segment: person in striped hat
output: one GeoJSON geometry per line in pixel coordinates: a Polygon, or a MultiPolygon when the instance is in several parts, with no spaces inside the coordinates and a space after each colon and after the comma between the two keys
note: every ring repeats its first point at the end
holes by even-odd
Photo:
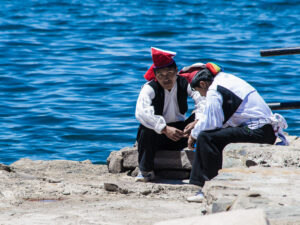
{"type": "MultiPolygon", "coordinates": [[[[281,144],[288,144],[282,133],[282,129],[286,129],[287,125],[285,120],[280,114],[273,114],[270,108],[256,90],[255,88],[240,78],[228,73],[224,73],[220,67],[213,63],[207,63],[205,69],[200,70],[190,78],[190,82],[191,88],[197,90],[201,95],[206,97],[206,103],[203,116],[198,121],[192,130],[188,142],[188,147],[193,150],[196,143],[196,151],[190,176],[190,183],[198,186],[203,187],[205,182],[217,176],[218,170],[222,168],[222,152],[226,144],[242,142],[255,143],[274,144],[277,136],[282,140],[281,144]]],[[[196,202],[200,202],[205,198],[201,190],[196,195],[187,198],[188,201],[196,202]]]]}
{"type": "Polygon", "coordinates": [[[192,91],[186,77],[178,75],[178,71],[177,66],[174,60],[175,52],[167,51],[156,48],[151,48],[152,57],[153,63],[144,76],[148,82],[141,89],[136,105],[136,118],[140,123],[137,136],[139,171],[136,181],[147,182],[155,179],[154,168],[154,160],[155,152],[159,150],[180,150],[187,147],[187,138],[199,117],[201,117],[201,113],[204,106],[203,99],[197,91],[192,91]],[[192,97],[195,102],[195,113],[186,119],[186,113],[188,109],[188,105],[187,100],[188,96],[192,97]]]}

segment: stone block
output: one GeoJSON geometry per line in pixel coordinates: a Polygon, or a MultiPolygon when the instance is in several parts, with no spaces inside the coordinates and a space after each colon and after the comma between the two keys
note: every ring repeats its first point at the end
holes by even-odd
{"type": "Polygon", "coordinates": [[[192,165],[194,158],[194,152],[189,150],[183,150],[181,151],[158,151],[155,158],[154,163],[155,169],[159,170],[166,169],[176,169],[191,170],[192,165]]]}
{"type": "Polygon", "coordinates": [[[160,170],[155,172],[156,176],[161,177],[159,178],[172,179],[180,179],[178,180],[188,179],[190,174],[190,172],[186,170],[160,170]]]}
{"type": "MultiPolygon", "coordinates": [[[[154,161],[154,169],[157,170],[166,170],[164,169],[171,170],[191,170],[193,159],[194,161],[194,152],[189,150],[184,150],[180,151],[157,151],[154,161]]],[[[138,167],[138,152],[135,147],[133,148],[124,148],[119,151],[115,152],[111,152],[111,153],[107,160],[108,168],[109,166],[109,171],[113,171],[117,174],[117,171],[132,170],[138,167]],[[119,165],[121,161],[123,165],[119,165]]]]}
{"type": "Polygon", "coordinates": [[[263,210],[261,209],[253,209],[249,210],[238,210],[232,211],[213,214],[205,216],[201,216],[185,218],[177,219],[166,221],[155,223],[155,225],[183,225],[181,224],[188,225],[204,225],[202,224],[209,225],[244,225],[248,223],[252,225],[268,225],[269,223],[263,210]]]}

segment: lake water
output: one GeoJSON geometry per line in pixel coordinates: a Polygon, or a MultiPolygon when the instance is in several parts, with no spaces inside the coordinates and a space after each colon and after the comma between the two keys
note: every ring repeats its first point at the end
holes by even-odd
{"type": "MultiPolygon", "coordinates": [[[[261,94],[267,102],[300,100],[300,55],[270,57],[262,58],[259,54],[260,49],[292,47],[300,46],[300,2],[291,0],[245,1],[202,1],[166,0],[162,1],[84,0],[2,0],[0,5],[0,162],[8,164],[25,157],[35,160],[49,160],[58,159],[81,160],[89,159],[95,163],[104,163],[110,152],[134,144],[138,124],[134,116],[135,104],[141,87],[145,81],[143,75],[152,62],[150,51],[151,46],[177,52],[175,59],[179,68],[198,62],[215,62],[221,65],[227,72],[235,74],[251,83],[261,94]]],[[[300,135],[299,110],[287,110],[279,112],[286,117],[289,127],[286,131],[292,135],[300,135]]]]}

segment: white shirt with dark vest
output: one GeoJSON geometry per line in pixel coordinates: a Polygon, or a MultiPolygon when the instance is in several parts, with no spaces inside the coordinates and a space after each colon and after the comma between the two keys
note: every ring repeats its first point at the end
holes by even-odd
{"type": "Polygon", "coordinates": [[[287,125],[283,117],[278,114],[273,114],[270,108],[256,90],[249,84],[245,81],[231,74],[220,72],[215,78],[208,90],[206,98],[206,103],[203,116],[199,118],[197,123],[191,133],[192,137],[196,139],[201,131],[210,130],[229,126],[234,127],[244,125],[248,126],[251,129],[256,129],[271,123],[277,136],[279,132],[282,134],[282,129],[286,129],[287,125]]]}
{"type": "MultiPolygon", "coordinates": [[[[153,88],[148,84],[151,82],[147,82],[142,88],[137,101],[135,115],[137,119],[141,124],[150,129],[153,129],[156,133],[161,134],[162,129],[166,126],[167,123],[182,121],[186,120],[186,113],[182,114],[179,109],[177,91],[178,85],[177,81],[170,91],[164,89],[164,105],[162,115],[155,114],[155,110],[152,102],[155,97],[155,92],[153,88]]],[[[198,92],[192,91],[190,85],[187,85],[187,92],[188,96],[192,97],[195,103],[195,118],[197,119],[201,118],[204,108],[205,102],[205,98],[201,96],[198,92]]]]}

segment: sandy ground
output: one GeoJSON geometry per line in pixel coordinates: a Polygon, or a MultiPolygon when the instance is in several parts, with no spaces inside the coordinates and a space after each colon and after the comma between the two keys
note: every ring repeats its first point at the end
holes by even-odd
{"type": "Polygon", "coordinates": [[[32,161],[28,159],[22,159],[9,166],[0,164],[0,224],[118,224],[151,224],[161,221],[180,218],[185,218],[223,211],[240,209],[261,208],[266,212],[271,225],[294,224],[300,225],[300,197],[299,193],[300,181],[300,137],[289,136],[290,146],[283,146],[252,144],[234,144],[226,147],[224,157],[224,169],[219,171],[219,176],[206,183],[203,189],[206,199],[204,203],[187,203],[186,198],[198,191],[199,187],[187,184],[187,181],[158,179],[153,183],[136,183],[133,178],[126,173],[113,174],[109,173],[106,165],[95,165],[88,161],[79,162],[63,160],[49,161],[32,161]]]}
{"type": "Polygon", "coordinates": [[[180,181],[168,180],[159,180],[155,183],[135,183],[133,177],[129,176],[125,173],[119,174],[108,174],[106,165],[94,165],[87,161],[83,162],[63,161],[33,161],[26,159],[22,159],[7,167],[3,166],[0,171],[1,183],[0,196],[1,200],[0,207],[0,224],[152,224],[156,222],[170,219],[202,215],[205,210],[204,204],[194,203],[189,203],[184,199],[199,189],[195,186],[186,184],[180,181]],[[105,190],[105,183],[111,184],[115,188],[114,192],[105,190]]]}

